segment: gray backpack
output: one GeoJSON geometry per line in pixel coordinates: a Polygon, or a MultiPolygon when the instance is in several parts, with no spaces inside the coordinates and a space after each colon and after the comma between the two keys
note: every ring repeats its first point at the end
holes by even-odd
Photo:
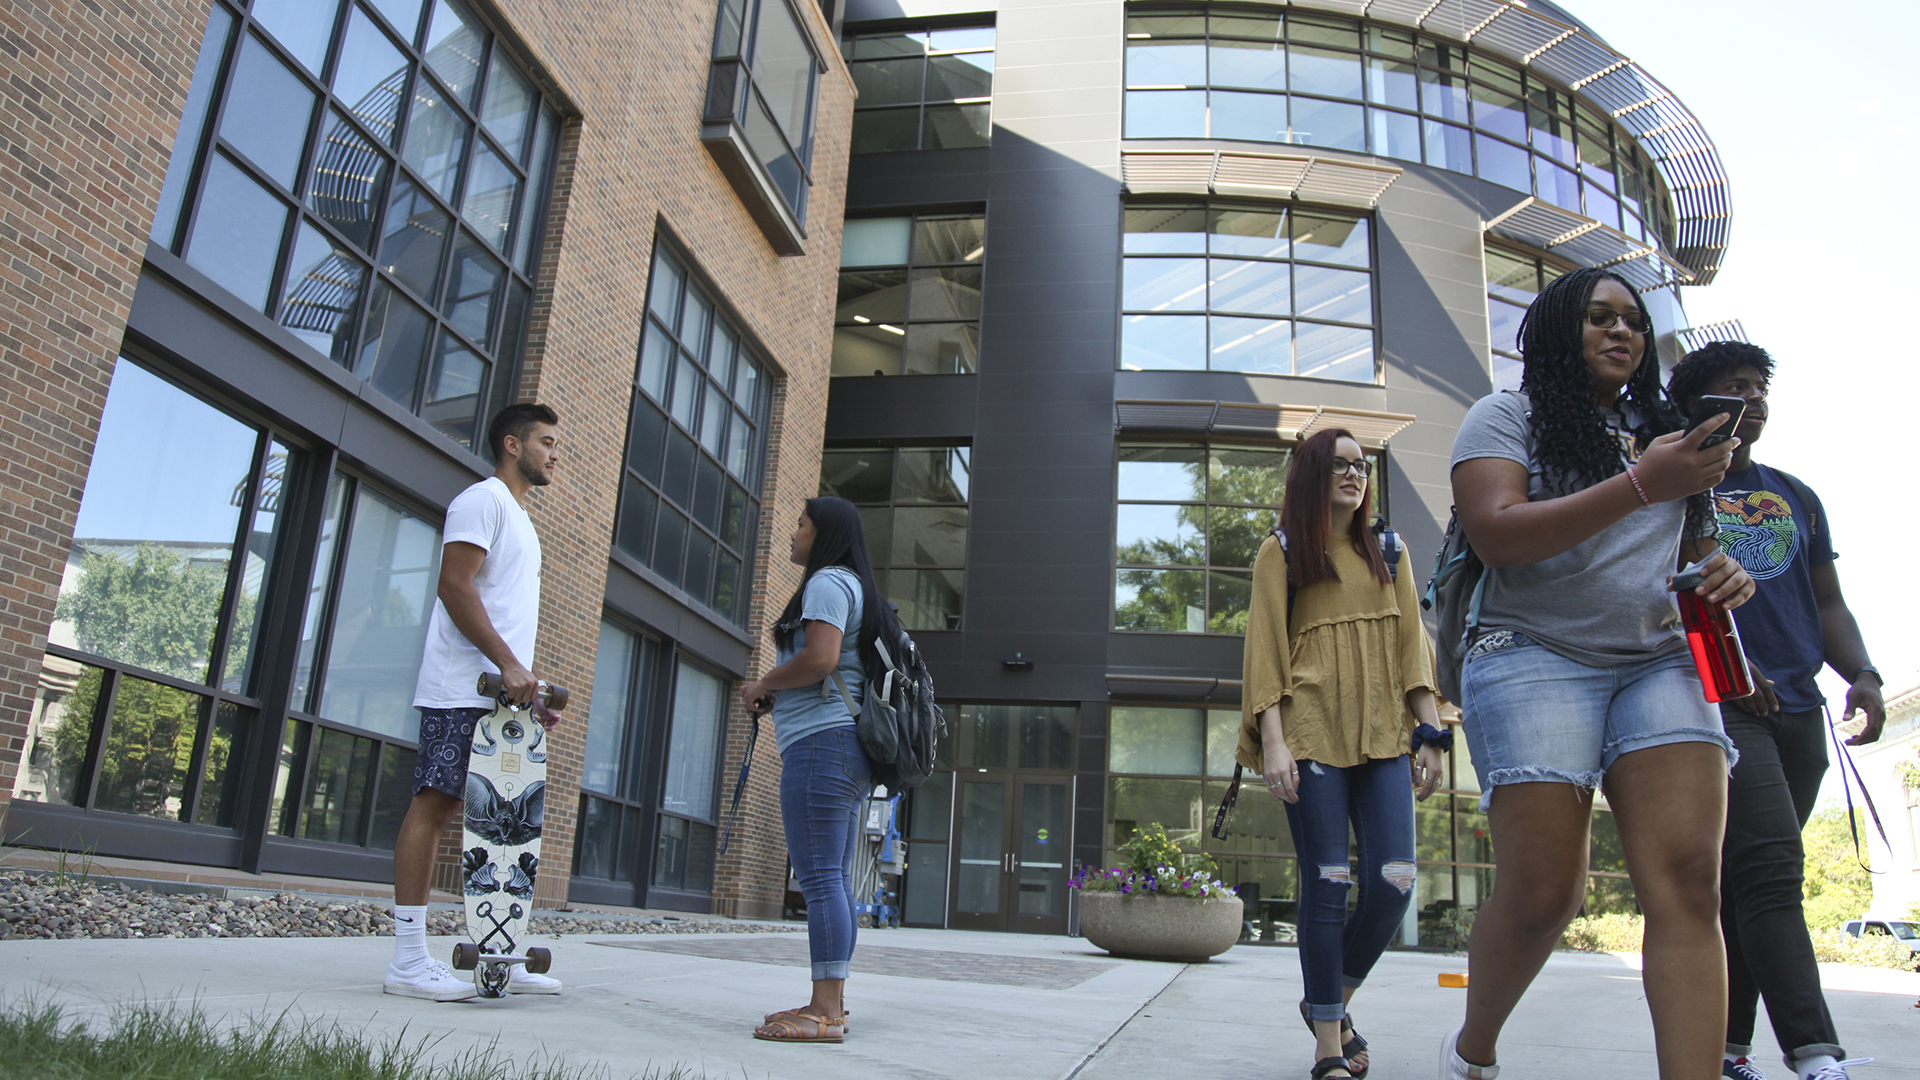
{"type": "Polygon", "coordinates": [[[1477,635],[1487,576],[1485,565],[1473,550],[1460,523],[1457,506],[1452,512],[1434,569],[1421,602],[1423,609],[1434,612],[1436,620],[1434,639],[1436,680],[1441,694],[1447,701],[1461,703],[1461,676],[1464,657],[1477,635]]]}
{"type": "MultiPolygon", "coordinates": [[[[939,735],[945,731],[944,715],[935,700],[933,682],[919,650],[905,630],[897,632],[891,648],[883,640],[874,643],[883,671],[869,672],[862,703],[856,704],[841,673],[836,669],[831,678],[855,723],[861,743],[871,763],[873,780],[894,795],[922,784],[932,773],[939,735]]],[[[822,683],[822,697],[829,696],[827,685],[822,683]]]]}

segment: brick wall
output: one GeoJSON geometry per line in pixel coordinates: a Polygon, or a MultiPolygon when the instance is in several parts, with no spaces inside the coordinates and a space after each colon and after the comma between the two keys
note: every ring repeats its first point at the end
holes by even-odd
{"type": "Polygon", "coordinates": [[[8,447],[0,473],[0,812],[11,797],[53,609],[113,363],[119,349],[157,200],[207,14],[206,0],[156,4],[131,0],[10,0],[0,7],[0,276],[0,439],[8,447]]]}

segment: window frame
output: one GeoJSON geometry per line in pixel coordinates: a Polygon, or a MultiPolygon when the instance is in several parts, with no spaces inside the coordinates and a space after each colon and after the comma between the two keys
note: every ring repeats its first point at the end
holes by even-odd
{"type": "Polygon", "coordinates": [[[469,100],[447,87],[419,43],[432,25],[436,2],[422,2],[419,20],[410,33],[393,26],[375,3],[339,0],[319,73],[313,72],[235,0],[215,0],[210,18],[230,19],[213,72],[217,83],[203,115],[182,122],[199,124],[194,136],[174,149],[191,157],[174,207],[162,206],[150,231],[151,241],[205,274],[189,250],[206,202],[206,185],[216,157],[266,193],[285,214],[263,305],[257,307],[236,295],[243,307],[296,334],[287,312],[300,284],[293,261],[304,232],[311,228],[358,271],[360,281],[350,302],[337,314],[334,357],[301,338],[328,363],[376,387],[376,378],[356,371],[370,337],[367,319],[372,296],[384,287],[428,319],[407,400],[389,399],[477,455],[484,456],[484,413],[505,403],[517,384],[530,331],[560,156],[560,137],[569,120],[538,70],[496,28],[497,20],[470,0],[450,0],[455,14],[486,37],[469,100]],[[254,41],[314,95],[292,188],[271,175],[222,134],[241,53],[254,41]],[[400,54],[406,75],[394,111],[392,139],[385,139],[332,87],[356,15],[400,54]],[[385,171],[366,193],[371,245],[363,246],[315,208],[325,148],[340,125],[374,152],[385,171]],[[412,284],[384,268],[393,195],[403,183],[447,219],[434,274],[434,296],[424,298],[412,284]],[[445,195],[415,174],[405,156],[416,95],[424,87],[439,97],[465,126],[454,192],[445,195]],[[463,238],[470,238],[498,267],[483,336],[495,342],[490,349],[460,326],[452,310],[463,238]],[[469,433],[463,439],[432,419],[431,385],[447,351],[459,348],[486,365],[470,416],[448,423],[469,433]],[[476,164],[484,155],[505,165],[516,186],[503,244],[495,244],[465,212],[476,164]],[[504,62],[530,92],[520,153],[508,154],[483,118],[494,70],[504,62]]]}
{"type": "Polygon", "coordinates": [[[850,153],[855,155],[905,152],[932,149],[976,149],[990,146],[992,137],[992,83],[993,71],[989,70],[989,91],[985,96],[929,99],[926,92],[928,74],[935,56],[995,55],[998,47],[996,19],[990,14],[983,19],[976,16],[957,20],[951,17],[902,23],[890,21],[863,24],[855,28],[843,30],[840,51],[851,75],[861,64],[884,59],[907,59],[908,55],[893,57],[856,57],[859,41],[863,39],[917,35],[924,39],[924,49],[915,56],[919,59],[921,92],[915,101],[897,101],[864,105],[855,98],[850,153]],[[927,145],[929,107],[948,106],[959,108],[986,105],[986,139],[976,144],[952,147],[927,145]],[[915,137],[914,146],[868,150],[859,149],[859,129],[862,115],[885,111],[902,111],[915,110],[915,137]],[[951,49],[932,48],[931,34],[955,30],[985,30],[994,32],[995,42],[984,48],[976,46],[951,49]]]}
{"type": "MultiPolygon", "coordinates": [[[[897,271],[906,275],[904,299],[907,314],[897,321],[902,340],[901,369],[898,375],[978,375],[980,343],[985,311],[984,298],[987,276],[986,234],[989,227],[987,208],[981,208],[953,211],[910,211],[905,213],[863,214],[851,217],[847,221],[903,220],[907,222],[907,248],[905,262],[848,267],[844,263],[836,270],[841,280],[850,273],[897,271]],[[971,319],[914,318],[912,314],[914,270],[942,270],[976,267],[981,275],[981,311],[971,319]],[[910,372],[906,370],[906,341],[915,326],[972,327],[975,358],[972,369],[947,372],[910,372]],[[914,260],[915,239],[921,223],[947,220],[979,220],[982,238],[981,255],[971,261],[921,263],[914,260]]],[[[838,311],[840,304],[836,298],[833,351],[837,351],[841,330],[867,324],[860,315],[843,322],[838,311]]],[[[830,350],[830,378],[870,378],[876,376],[831,372],[833,358],[830,350]]]]}
{"type": "MultiPolygon", "coordinates": [[[[913,441],[880,445],[848,446],[827,445],[822,451],[823,473],[827,454],[884,451],[890,456],[887,500],[853,502],[858,510],[884,510],[888,516],[888,546],[884,556],[872,559],[877,588],[883,598],[899,607],[903,602],[893,597],[893,571],[948,573],[959,573],[960,593],[957,613],[946,615],[948,625],[941,627],[915,627],[902,620],[903,627],[915,634],[964,630],[967,599],[967,563],[972,556],[971,441],[924,442],[913,441]],[[966,557],[958,567],[895,563],[892,554],[895,512],[901,509],[964,509],[967,514],[966,557]],[[967,498],[961,501],[903,501],[900,494],[903,451],[962,451],[968,478],[967,498]]],[[[823,474],[820,494],[835,495],[828,488],[823,474]]]]}
{"type": "Polygon", "coordinates": [[[700,138],[777,254],[787,257],[804,254],[807,215],[815,173],[812,160],[817,135],[820,81],[829,68],[804,7],[789,0],[720,0],[715,9],[714,27],[710,35],[710,73],[702,111],[700,138]],[[776,2],[783,7],[812,58],[802,136],[796,147],[793,136],[780,127],[754,73],[762,11],[776,2]],[[747,133],[749,110],[759,107],[798,167],[800,181],[794,198],[789,200],[754,148],[747,133]],[[739,5],[738,38],[730,45],[723,36],[729,29],[728,15],[739,5]]]}

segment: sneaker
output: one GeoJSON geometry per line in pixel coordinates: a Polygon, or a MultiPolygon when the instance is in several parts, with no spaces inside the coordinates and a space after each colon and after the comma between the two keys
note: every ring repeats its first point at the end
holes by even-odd
{"type": "Polygon", "coordinates": [[[1743,1057],[1728,1059],[1723,1059],[1723,1077],[1727,1080],[1765,1080],[1764,1074],[1752,1063],[1748,1057],[1743,1057]]]}
{"type": "Polygon", "coordinates": [[[1499,1073],[1499,1066],[1495,1064],[1482,1066],[1469,1063],[1457,1054],[1457,1040],[1461,1029],[1456,1028],[1446,1036],[1440,1049],[1439,1066],[1439,1080],[1495,1080],[1499,1073]]]}
{"type": "Polygon", "coordinates": [[[1869,1064],[1873,1062],[1873,1058],[1852,1058],[1838,1061],[1820,1068],[1809,1075],[1805,1080],[1848,1080],[1847,1067],[1869,1064]]]}
{"type": "Polygon", "coordinates": [[[407,971],[390,965],[384,980],[384,993],[442,1002],[465,1000],[476,996],[479,990],[471,978],[458,975],[445,963],[430,959],[425,965],[407,971]]]}
{"type": "Polygon", "coordinates": [[[511,994],[561,994],[563,983],[559,980],[548,976],[527,971],[523,964],[515,964],[512,968],[512,973],[507,990],[511,994]]]}

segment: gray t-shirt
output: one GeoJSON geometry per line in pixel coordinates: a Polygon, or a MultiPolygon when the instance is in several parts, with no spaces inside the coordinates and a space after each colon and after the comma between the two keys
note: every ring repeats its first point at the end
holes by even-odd
{"type": "MultiPolygon", "coordinates": [[[[842,567],[834,566],[818,570],[807,582],[802,595],[800,622],[786,647],[777,650],[777,661],[783,664],[806,649],[806,620],[822,621],[842,628],[843,636],[837,671],[857,707],[862,700],[864,674],[858,652],[863,613],[862,589],[858,577],[842,567]]],[[[798,740],[823,730],[856,724],[831,674],[826,680],[807,686],[776,691],[773,718],[777,746],[782,752],[798,740]]]]}
{"type": "MultiPolygon", "coordinates": [[[[1640,660],[1686,646],[1675,601],[1666,583],[1678,564],[1687,507],[1684,499],[1641,508],[1568,551],[1534,564],[1489,569],[1481,616],[1482,629],[1517,629],[1556,653],[1589,666],[1607,666],[1640,660]]],[[[1480,400],[1470,409],[1455,440],[1451,465],[1488,456],[1518,462],[1529,469],[1529,501],[1541,501],[1558,496],[1546,484],[1542,464],[1533,452],[1526,395],[1500,391],[1480,400]]],[[[1639,455],[1632,432],[1639,420],[1604,407],[1602,413],[1621,442],[1624,462],[1633,462],[1639,455]]]]}

